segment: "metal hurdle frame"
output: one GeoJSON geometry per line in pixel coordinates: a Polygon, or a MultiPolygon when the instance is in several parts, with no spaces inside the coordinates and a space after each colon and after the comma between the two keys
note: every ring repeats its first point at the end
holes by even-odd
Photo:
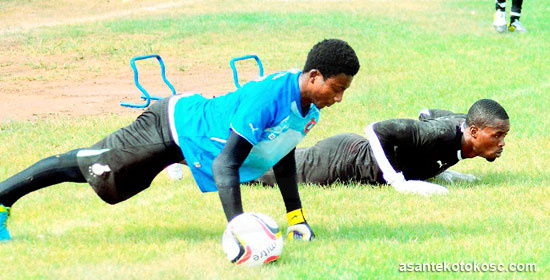
{"type": "Polygon", "coordinates": [[[152,100],[159,100],[165,98],[158,96],[152,96],[143,88],[139,82],[138,71],[136,65],[134,61],[147,59],[152,58],[156,58],[161,66],[161,73],[163,81],[167,84],[171,91],[173,95],[177,94],[173,86],[166,77],[165,70],[165,66],[163,61],[159,54],[151,54],[149,55],[138,56],[131,59],[130,63],[134,73],[134,81],[136,86],[142,93],[141,98],[146,100],[146,104],[140,104],[125,102],[121,102],[122,107],[123,106],[135,108],[145,108],[149,106],[152,100]]]}
{"type": "MultiPolygon", "coordinates": [[[[156,58],[160,65],[162,78],[165,83],[171,89],[172,95],[176,95],[176,92],[173,86],[166,77],[165,70],[165,66],[163,61],[159,54],[151,54],[149,55],[137,56],[131,59],[130,63],[134,73],[134,81],[136,86],[142,93],[141,98],[145,100],[145,104],[139,104],[127,102],[121,102],[121,106],[129,107],[134,108],[146,108],[151,104],[151,100],[160,100],[166,97],[148,95],[149,94],[145,88],[143,88],[139,82],[139,77],[138,70],[134,61],[147,59],[152,58],[156,58]]],[[[259,69],[259,77],[263,76],[264,70],[262,63],[260,59],[257,55],[254,54],[250,55],[246,55],[238,57],[235,57],[230,60],[230,66],[233,72],[233,77],[236,88],[242,88],[238,80],[238,72],[235,65],[235,62],[254,58],[258,65],[259,69]]]]}
{"type": "Polygon", "coordinates": [[[238,72],[235,66],[235,62],[238,61],[254,58],[256,61],[258,65],[259,69],[259,77],[263,76],[264,72],[263,66],[261,61],[257,55],[253,54],[251,55],[246,55],[238,57],[235,57],[230,60],[230,67],[232,68],[234,81],[235,85],[237,88],[241,88],[241,86],[238,81],[238,72]]]}

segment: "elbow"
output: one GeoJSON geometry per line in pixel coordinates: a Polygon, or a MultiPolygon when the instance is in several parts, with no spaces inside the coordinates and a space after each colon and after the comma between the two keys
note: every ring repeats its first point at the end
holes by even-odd
{"type": "Polygon", "coordinates": [[[215,181],[218,188],[218,189],[223,188],[224,184],[220,184],[225,176],[223,175],[227,173],[227,166],[223,159],[222,158],[218,156],[213,160],[212,167],[213,176],[215,181]]]}
{"type": "Polygon", "coordinates": [[[223,157],[218,156],[214,160],[212,164],[212,169],[214,180],[217,186],[218,191],[222,191],[226,190],[230,188],[235,184],[235,180],[239,181],[238,180],[238,173],[239,165],[232,163],[223,157]]]}
{"type": "Polygon", "coordinates": [[[224,163],[223,159],[219,156],[215,158],[212,163],[212,169],[214,177],[216,177],[216,175],[221,169],[222,171],[224,167],[224,163]]]}
{"type": "Polygon", "coordinates": [[[236,161],[236,160],[228,156],[226,156],[222,153],[223,154],[220,154],[213,160],[212,167],[214,174],[217,172],[227,172],[227,170],[237,170],[240,168],[241,164],[237,162],[236,161]]]}

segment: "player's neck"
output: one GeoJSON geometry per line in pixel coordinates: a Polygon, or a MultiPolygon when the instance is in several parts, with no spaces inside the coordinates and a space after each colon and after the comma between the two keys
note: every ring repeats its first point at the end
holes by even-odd
{"type": "Polygon", "coordinates": [[[308,115],[307,114],[311,105],[311,102],[308,102],[303,99],[305,98],[301,98],[301,108],[302,116],[308,115]]]}
{"type": "Polygon", "coordinates": [[[312,102],[311,101],[307,87],[307,79],[308,73],[304,74],[303,71],[299,76],[299,77],[300,99],[302,115],[305,116],[308,112],[312,102]]]}
{"type": "Polygon", "coordinates": [[[478,155],[475,152],[473,143],[472,142],[472,138],[470,134],[466,131],[464,131],[464,133],[462,137],[461,146],[461,152],[462,158],[472,158],[478,155]]]}

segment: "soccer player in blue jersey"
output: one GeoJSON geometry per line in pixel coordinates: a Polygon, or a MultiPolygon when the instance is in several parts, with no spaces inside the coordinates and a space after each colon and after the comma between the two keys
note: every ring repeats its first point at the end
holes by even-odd
{"type": "Polygon", "coordinates": [[[178,95],[158,101],[129,125],[116,131],[90,147],[78,149],[43,159],[26,169],[0,183],[0,240],[11,239],[6,224],[10,209],[17,200],[29,193],[45,187],[64,182],[89,183],[100,198],[113,205],[131,197],[150,186],[153,179],[168,165],[184,161],[189,165],[196,182],[203,192],[218,191],[225,214],[228,221],[243,212],[239,183],[256,179],[272,166],[285,204],[289,226],[287,233],[290,239],[312,240],[315,236],[304,216],[297,185],[295,157],[295,147],[318,121],[320,109],[341,101],[345,90],[349,87],[360,66],[355,52],[344,40],[332,39],[319,42],[310,50],[303,70],[279,72],[248,83],[241,88],[220,97],[208,99],[198,95],[178,95]]]}

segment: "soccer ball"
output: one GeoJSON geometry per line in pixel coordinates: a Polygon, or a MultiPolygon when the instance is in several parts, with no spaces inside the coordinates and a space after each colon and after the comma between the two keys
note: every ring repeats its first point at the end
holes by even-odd
{"type": "Polygon", "coordinates": [[[247,266],[257,266],[277,260],[282,252],[283,246],[283,240],[278,224],[270,217],[260,213],[243,213],[233,218],[228,224],[224,232],[222,239],[222,245],[228,259],[234,264],[247,266]]]}

